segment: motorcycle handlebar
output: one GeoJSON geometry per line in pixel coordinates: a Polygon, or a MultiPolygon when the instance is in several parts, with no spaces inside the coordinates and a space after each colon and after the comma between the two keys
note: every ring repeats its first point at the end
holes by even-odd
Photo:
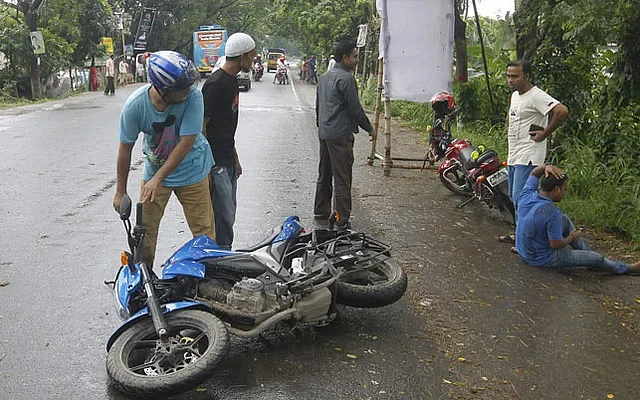
{"type": "Polygon", "coordinates": [[[142,216],[143,204],[141,203],[137,203],[136,208],[136,225],[138,226],[142,226],[142,216]]]}

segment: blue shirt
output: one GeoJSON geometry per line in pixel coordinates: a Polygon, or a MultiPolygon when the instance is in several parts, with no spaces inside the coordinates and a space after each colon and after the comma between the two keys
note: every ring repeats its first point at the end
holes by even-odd
{"type": "Polygon", "coordinates": [[[543,266],[551,261],[553,250],[550,245],[550,240],[563,240],[562,231],[562,212],[551,200],[538,193],[538,177],[530,176],[527,180],[518,203],[516,234],[516,247],[522,260],[528,264],[536,267],[543,266]]]}
{"type": "Polygon", "coordinates": [[[127,144],[133,144],[137,140],[139,133],[143,132],[143,152],[146,156],[143,179],[148,182],[166,161],[182,136],[197,135],[191,150],[171,174],[164,179],[163,185],[169,187],[179,187],[194,184],[204,179],[210,171],[214,163],[213,157],[209,144],[202,132],[204,113],[204,105],[202,95],[199,90],[192,89],[187,98],[184,102],[169,105],[165,111],[160,112],[153,106],[148,92],[152,85],[145,85],[132,93],[125,103],[120,119],[119,137],[121,142],[127,144]]]}

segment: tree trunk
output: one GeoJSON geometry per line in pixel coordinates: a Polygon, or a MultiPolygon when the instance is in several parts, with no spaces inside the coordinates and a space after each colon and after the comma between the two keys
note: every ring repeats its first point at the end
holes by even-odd
{"type": "Polygon", "coordinates": [[[467,52],[466,29],[466,22],[461,18],[459,4],[458,0],[454,0],[455,16],[455,21],[454,36],[456,59],[456,68],[455,79],[459,82],[468,82],[468,57],[467,52]]]}
{"type": "MultiPolygon", "coordinates": [[[[31,86],[32,98],[37,99],[42,98],[42,86],[40,80],[40,76],[39,55],[31,54],[30,72],[31,82],[31,86]]],[[[31,33],[37,31],[37,27],[38,17],[36,9],[29,8],[24,11],[25,19],[28,28],[31,33]]]]}
{"type": "Polygon", "coordinates": [[[540,39],[538,33],[539,29],[538,24],[539,17],[544,4],[538,0],[522,0],[517,2],[513,17],[516,34],[516,48],[517,58],[531,61],[536,52],[540,39]]]}

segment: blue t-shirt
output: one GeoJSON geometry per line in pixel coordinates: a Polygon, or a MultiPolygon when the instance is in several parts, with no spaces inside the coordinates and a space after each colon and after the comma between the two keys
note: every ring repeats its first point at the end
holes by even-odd
{"type": "Polygon", "coordinates": [[[516,247],[522,260],[528,264],[536,267],[543,266],[551,261],[553,250],[550,245],[550,240],[563,240],[562,231],[562,211],[549,199],[538,194],[538,177],[530,176],[527,180],[518,203],[516,234],[516,247]]]}
{"type": "Polygon", "coordinates": [[[148,92],[152,85],[145,85],[132,93],[125,103],[120,119],[119,137],[121,142],[127,144],[135,143],[140,132],[144,133],[143,142],[143,152],[146,156],[143,179],[148,182],[166,161],[171,153],[178,143],[180,136],[197,135],[191,150],[173,172],[165,178],[163,185],[169,187],[179,187],[194,184],[204,179],[210,171],[214,163],[213,155],[208,142],[202,132],[204,113],[204,103],[200,90],[192,89],[185,101],[181,103],[169,105],[165,111],[160,112],[153,106],[148,92]]]}

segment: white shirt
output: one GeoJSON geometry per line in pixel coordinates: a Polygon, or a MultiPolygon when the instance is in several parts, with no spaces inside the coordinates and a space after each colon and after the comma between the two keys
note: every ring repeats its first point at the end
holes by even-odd
{"type": "Polygon", "coordinates": [[[545,128],[548,123],[548,113],[560,102],[535,86],[521,96],[517,90],[512,94],[509,115],[508,143],[509,147],[508,165],[527,165],[530,163],[535,166],[542,165],[545,161],[547,146],[547,139],[540,142],[535,142],[529,133],[531,124],[539,125],[545,128]]]}
{"type": "Polygon", "coordinates": [[[332,69],[336,62],[335,59],[331,58],[328,65],[327,71],[332,69]]]}

